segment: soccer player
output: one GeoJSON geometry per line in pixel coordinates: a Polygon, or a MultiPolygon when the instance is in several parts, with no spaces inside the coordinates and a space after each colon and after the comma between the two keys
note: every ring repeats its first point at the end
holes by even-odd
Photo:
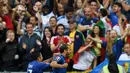
{"type": "Polygon", "coordinates": [[[68,51],[69,50],[66,44],[65,46],[64,43],[60,48],[60,54],[57,55],[53,57],[53,60],[50,65],[51,65],[52,68],[53,66],[53,73],[66,73],[66,69],[68,65],[65,60],[66,55],[67,57],[68,51]]]}
{"type": "Polygon", "coordinates": [[[33,60],[33,61],[28,64],[27,73],[43,73],[43,70],[51,66],[50,65],[49,63],[42,62],[43,58],[41,53],[39,52],[33,52],[31,55],[31,56],[33,60]]]}

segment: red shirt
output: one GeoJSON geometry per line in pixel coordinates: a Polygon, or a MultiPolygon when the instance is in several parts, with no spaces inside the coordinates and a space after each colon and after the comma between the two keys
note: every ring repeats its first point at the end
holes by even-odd
{"type": "Polygon", "coordinates": [[[12,23],[11,17],[7,15],[6,14],[3,18],[6,23],[6,28],[10,30],[14,30],[14,27],[12,23]]]}
{"type": "MultiPolygon", "coordinates": [[[[59,36],[55,36],[51,38],[51,40],[50,44],[55,44],[53,45],[57,46],[59,41],[62,40],[63,40],[65,44],[70,43],[71,43],[71,41],[69,37],[67,36],[63,36],[61,39],[59,36]]],[[[59,51],[58,47],[55,51],[55,53],[58,52],[59,52],[59,51]]]]}

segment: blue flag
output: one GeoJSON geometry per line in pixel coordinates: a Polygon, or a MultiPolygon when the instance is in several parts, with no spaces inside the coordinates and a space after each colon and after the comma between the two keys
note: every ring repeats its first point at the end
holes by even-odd
{"type": "MultiPolygon", "coordinates": [[[[104,61],[91,71],[90,73],[99,73],[99,72],[104,66],[108,64],[108,59],[105,59],[104,61]]],[[[121,64],[120,65],[124,67],[122,68],[124,68],[126,72],[130,72],[130,60],[128,61],[117,61],[117,64],[121,64]]]]}

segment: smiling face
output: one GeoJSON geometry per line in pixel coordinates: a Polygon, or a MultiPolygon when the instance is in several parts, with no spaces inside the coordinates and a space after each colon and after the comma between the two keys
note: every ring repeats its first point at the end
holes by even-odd
{"type": "Polygon", "coordinates": [[[115,30],[111,30],[110,32],[110,36],[112,40],[113,42],[116,37],[117,39],[117,32],[115,30]]]}
{"type": "Polygon", "coordinates": [[[84,7],[84,15],[88,17],[91,16],[92,12],[90,7],[86,7],[85,9],[84,7]]]}
{"type": "Polygon", "coordinates": [[[49,22],[51,27],[55,27],[57,25],[57,21],[55,17],[50,18],[50,21],[49,22]]]}
{"type": "Polygon", "coordinates": [[[97,7],[97,3],[96,2],[92,2],[90,3],[91,9],[96,11],[97,7]]]}
{"type": "Polygon", "coordinates": [[[33,32],[33,25],[32,24],[28,24],[27,23],[26,28],[28,34],[32,34],[33,32]]]}
{"type": "Polygon", "coordinates": [[[115,13],[120,11],[122,9],[117,5],[116,4],[114,5],[113,6],[112,10],[113,8],[113,12],[115,12],[115,13]]]}
{"type": "Polygon", "coordinates": [[[62,26],[58,26],[57,31],[57,33],[60,35],[58,36],[62,36],[64,33],[64,27],[62,26]]]}
{"type": "Polygon", "coordinates": [[[34,27],[37,23],[36,17],[30,17],[30,23],[34,25],[34,27]]]}
{"type": "Polygon", "coordinates": [[[95,26],[93,30],[94,34],[99,34],[100,30],[98,26],[95,26]]]}
{"type": "Polygon", "coordinates": [[[47,37],[51,37],[51,33],[47,27],[44,32],[45,32],[45,36],[47,37]]]}

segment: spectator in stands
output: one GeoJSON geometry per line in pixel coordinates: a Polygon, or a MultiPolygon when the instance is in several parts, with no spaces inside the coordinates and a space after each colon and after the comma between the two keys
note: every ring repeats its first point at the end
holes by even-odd
{"type": "Polygon", "coordinates": [[[31,16],[29,19],[29,21],[32,25],[33,23],[33,29],[34,33],[38,35],[41,39],[43,38],[42,29],[40,29],[40,27],[38,25],[38,18],[35,16],[31,16]]]}
{"type": "MultiPolygon", "coordinates": [[[[91,70],[92,66],[92,61],[93,63],[95,58],[96,59],[95,54],[94,56],[91,50],[93,45],[92,46],[93,41],[92,41],[88,38],[86,38],[85,44],[82,45],[76,53],[73,58],[74,59],[74,63],[73,67],[74,71],[79,72],[86,72],[84,71],[88,70],[86,71],[91,70]]],[[[97,60],[95,60],[95,61],[96,61],[97,60]]],[[[95,66],[96,66],[96,65],[95,64],[95,66]]]]}
{"type": "Polygon", "coordinates": [[[42,62],[43,58],[41,53],[39,52],[33,52],[31,55],[33,61],[28,64],[27,73],[43,73],[43,69],[44,70],[50,66],[50,64],[48,63],[42,62]]]}
{"type": "Polygon", "coordinates": [[[20,24],[22,25],[22,28],[25,28],[25,24],[27,21],[27,20],[31,15],[22,4],[18,4],[15,8],[12,9],[12,20],[15,25],[20,24]]]}
{"type": "Polygon", "coordinates": [[[42,43],[41,53],[43,57],[43,60],[46,60],[51,58],[52,57],[52,53],[50,45],[51,38],[53,34],[52,33],[52,29],[49,27],[45,27],[44,32],[43,31],[44,36],[41,43],[42,43]]]}
{"type": "Polygon", "coordinates": [[[69,47],[68,49],[67,44],[66,46],[65,44],[61,46],[60,49],[60,55],[57,55],[53,57],[53,60],[50,65],[53,67],[53,71],[52,69],[53,73],[66,73],[68,71],[66,69],[68,65],[65,60],[65,58],[67,55],[69,47]]]}
{"type": "Polygon", "coordinates": [[[101,6],[98,0],[91,0],[90,3],[90,5],[92,12],[93,15],[91,16],[95,17],[99,17],[98,11],[101,7],[101,6]]]}
{"type": "Polygon", "coordinates": [[[91,27],[94,22],[95,24],[98,19],[97,18],[93,18],[92,15],[92,9],[88,6],[84,8],[84,14],[85,16],[81,18],[80,19],[78,23],[78,28],[82,33],[83,31],[84,36],[87,37],[88,33],[88,31],[86,30],[91,29],[89,30],[93,29],[91,27]]]}
{"type": "Polygon", "coordinates": [[[23,35],[23,36],[20,41],[20,49],[21,55],[23,59],[22,58],[23,63],[23,67],[24,65],[23,70],[26,71],[28,63],[32,60],[31,59],[30,55],[32,52],[39,51],[40,51],[41,42],[39,41],[41,41],[39,36],[34,33],[33,30],[33,24],[29,23],[27,24],[26,25],[26,29],[27,33],[23,35]]]}
{"type": "Polygon", "coordinates": [[[71,59],[76,52],[77,52],[81,45],[83,45],[85,40],[84,35],[83,36],[82,32],[78,31],[76,28],[76,22],[73,20],[71,19],[67,22],[69,23],[70,31],[69,30],[68,34],[71,39],[71,43],[72,42],[70,45],[71,52],[70,57],[71,59]],[[78,41],[78,42],[77,43],[77,41],[78,41]],[[79,42],[80,42],[80,43],[79,44],[79,42]]]}
{"type": "Polygon", "coordinates": [[[107,10],[102,8],[102,10],[101,8],[99,13],[100,15],[100,19],[103,23],[105,28],[105,33],[109,30],[113,29],[112,28],[112,25],[110,20],[107,16],[108,14],[107,10]]]}
{"type": "Polygon", "coordinates": [[[108,17],[111,21],[112,23],[112,27],[115,27],[113,26],[118,25],[118,18],[122,15],[123,15],[121,11],[122,10],[122,6],[119,2],[115,2],[117,3],[114,3],[112,7],[113,11],[114,12],[110,12],[108,17]]]}
{"type": "Polygon", "coordinates": [[[118,37],[117,32],[115,30],[111,30],[110,32],[110,36],[107,42],[107,50],[106,48],[107,52],[107,56],[108,55],[112,53],[114,53],[116,57],[116,60],[118,60],[120,55],[121,55],[122,51],[123,43],[123,39],[127,36],[128,32],[128,31],[124,33],[121,37],[118,37]],[[110,49],[110,47],[111,47],[111,48],[110,49]]]}
{"type": "Polygon", "coordinates": [[[4,5],[3,7],[2,5],[2,13],[3,11],[2,15],[3,19],[6,23],[6,28],[10,30],[14,30],[14,26],[12,22],[11,15],[11,13],[8,6],[4,5]]]}
{"type": "Polygon", "coordinates": [[[86,1],[82,0],[75,0],[73,7],[74,9],[74,17],[76,18],[73,18],[77,21],[75,22],[79,21],[80,17],[83,16],[84,16],[83,9],[86,4],[83,3],[86,1]]]}
{"type": "Polygon", "coordinates": [[[47,26],[49,25],[49,21],[50,17],[54,16],[54,14],[52,10],[51,11],[48,5],[41,5],[43,4],[39,1],[37,2],[36,2],[34,7],[36,8],[34,9],[36,13],[36,17],[38,18],[40,23],[40,27],[43,29],[47,26]]]}
{"type": "Polygon", "coordinates": [[[123,48],[124,52],[124,53],[121,54],[119,58],[119,62],[120,61],[123,60],[121,61],[126,61],[130,60],[130,44],[129,43],[125,43],[123,48]]]}
{"type": "Polygon", "coordinates": [[[72,57],[73,59],[73,57],[80,47],[80,46],[84,44],[84,39],[85,39],[83,34],[79,31],[76,29],[76,22],[72,19],[71,19],[68,21],[70,30],[71,31],[67,32],[67,35],[70,37],[71,41],[71,45],[70,43],[69,47],[71,50],[71,52],[68,56],[68,57],[70,60],[68,63],[68,69],[69,71],[72,70],[73,62],[72,57]],[[77,43],[77,41],[78,41],[78,42],[77,43]],[[79,44],[79,42],[80,42],[80,43],[79,44]]]}
{"type": "Polygon", "coordinates": [[[65,14],[65,15],[60,16],[56,19],[58,20],[57,23],[58,24],[63,24],[65,27],[65,32],[69,31],[69,25],[68,20],[72,19],[73,17],[74,9],[73,8],[68,6],[69,7],[65,7],[68,9],[65,10],[64,8],[65,14]]]}
{"type": "Polygon", "coordinates": [[[49,21],[50,26],[53,32],[52,36],[53,35],[56,35],[56,30],[57,22],[57,18],[54,16],[52,16],[49,21]]]}
{"type": "Polygon", "coordinates": [[[95,56],[96,54],[97,60],[97,64],[96,65],[100,64],[105,58],[105,47],[103,47],[103,43],[96,42],[92,39],[102,40],[100,41],[105,41],[103,35],[103,31],[100,26],[96,25],[93,27],[93,30],[91,34],[92,37],[89,36],[92,41],[94,41],[93,44],[93,49],[95,56]]]}
{"type": "Polygon", "coordinates": [[[116,58],[114,54],[110,54],[109,57],[109,64],[104,66],[100,72],[98,73],[126,73],[123,67],[116,63],[116,58]]]}
{"type": "Polygon", "coordinates": [[[3,66],[2,69],[5,70],[11,71],[19,69],[18,68],[17,61],[15,61],[19,58],[18,51],[19,48],[17,43],[15,39],[15,35],[14,31],[10,30],[8,30],[6,34],[6,39],[5,43],[6,43],[4,48],[3,46],[2,58],[3,62],[3,66]]]}
{"type": "MultiPolygon", "coordinates": [[[[38,18],[35,16],[31,16],[28,21],[29,23],[33,24],[34,29],[33,27],[33,29],[34,33],[38,35],[41,39],[43,38],[41,29],[40,28],[38,25],[38,18]]],[[[27,33],[25,25],[24,26],[20,26],[23,24],[18,24],[17,29],[17,34],[22,35],[23,35],[27,33]]]]}
{"type": "Polygon", "coordinates": [[[64,44],[70,44],[71,42],[71,40],[68,36],[64,35],[65,27],[63,24],[58,24],[60,25],[57,25],[56,29],[56,33],[57,35],[52,37],[50,42],[51,50],[52,52],[56,53],[60,51],[60,48],[59,47],[64,44]]]}

